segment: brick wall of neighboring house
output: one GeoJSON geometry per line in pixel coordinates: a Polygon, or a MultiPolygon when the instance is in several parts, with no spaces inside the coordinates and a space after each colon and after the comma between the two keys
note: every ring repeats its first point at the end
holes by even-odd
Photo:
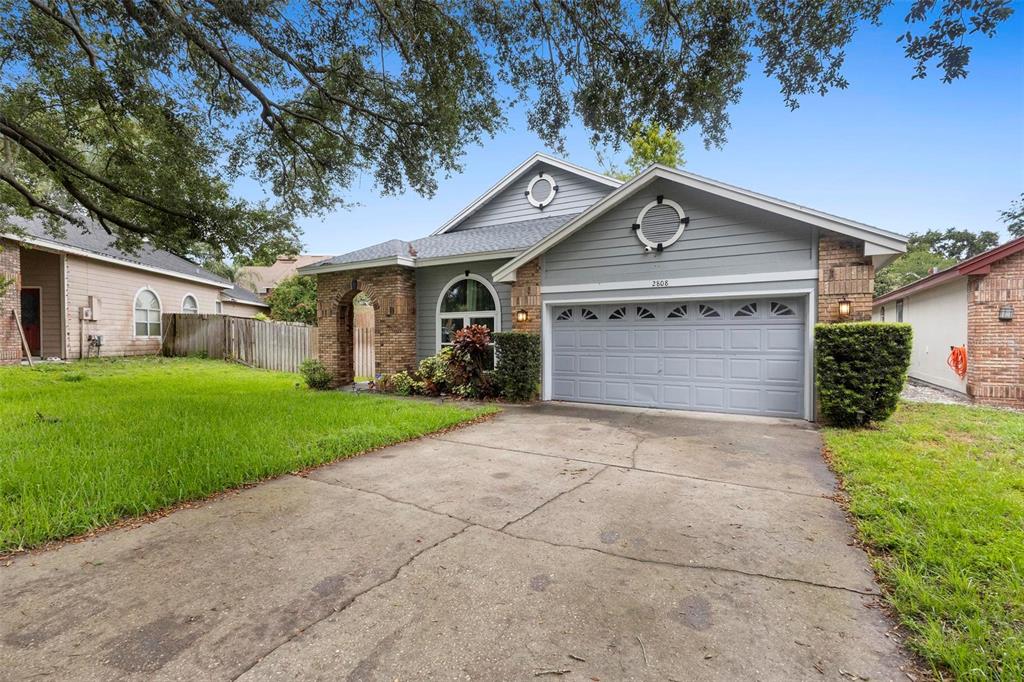
{"type": "Polygon", "coordinates": [[[20,311],[20,249],[17,243],[0,239],[0,290],[4,291],[0,297],[0,365],[19,363],[22,357],[22,343],[12,311],[20,311]]]}
{"type": "Polygon", "coordinates": [[[522,331],[539,334],[541,330],[541,271],[540,256],[518,268],[516,274],[516,280],[511,289],[511,303],[513,314],[513,330],[522,331]],[[524,322],[516,322],[516,313],[520,310],[526,310],[528,314],[528,320],[524,322]]]}
{"type": "Polygon", "coordinates": [[[970,275],[969,280],[968,319],[968,362],[967,391],[978,403],[1024,408],[1024,252],[1019,252],[991,265],[991,271],[985,275],[970,275]],[[1000,308],[1008,305],[1014,308],[1014,320],[1007,322],[998,320],[1000,308]]]}
{"type": "Polygon", "coordinates": [[[844,299],[851,302],[851,314],[847,321],[869,321],[871,317],[874,286],[874,269],[871,258],[863,255],[863,241],[823,233],[819,241],[817,322],[841,322],[838,312],[839,302],[844,299]]]}
{"type": "Polygon", "coordinates": [[[375,314],[375,355],[376,373],[390,373],[414,369],[416,361],[415,276],[413,269],[397,266],[382,267],[317,275],[317,312],[319,331],[319,356],[339,386],[353,381],[353,298],[360,292],[365,292],[372,302],[375,314]]]}

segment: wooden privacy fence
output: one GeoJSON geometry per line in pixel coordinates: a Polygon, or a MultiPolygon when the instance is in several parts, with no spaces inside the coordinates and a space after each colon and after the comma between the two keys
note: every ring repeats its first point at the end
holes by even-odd
{"type": "Polygon", "coordinates": [[[366,377],[373,378],[375,369],[375,358],[374,347],[375,331],[373,327],[367,328],[356,327],[353,331],[353,351],[354,373],[356,377],[366,377]]]}
{"type": "Polygon", "coordinates": [[[167,356],[204,355],[211,358],[234,360],[253,367],[282,371],[297,372],[302,361],[317,356],[317,327],[299,323],[262,321],[254,319],[222,315],[171,313],[163,315],[163,334],[162,353],[167,356]]]}

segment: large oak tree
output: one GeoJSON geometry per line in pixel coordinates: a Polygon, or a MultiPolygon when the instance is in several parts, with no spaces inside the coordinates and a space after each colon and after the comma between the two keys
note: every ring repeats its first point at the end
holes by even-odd
{"type": "MultiPolygon", "coordinates": [[[[503,113],[511,105],[525,105],[529,127],[547,144],[558,149],[566,125],[576,116],[593,134],[595,143],[618,144],[637,121],[679,131],[696,126],[710,146],[725,142],[729,105],[737,101],[752,62],[778,81],[783,101],[794,108],[801,96],[847,86],[842,74],[844,51],[860,25],[877,21],[893,0],[506,0],[0,0],[0,214],[42,215],[81,224],[93,218],[129,249],[145,237],[158,246],[189,253],[198,243],[246,256],[270,239],[293,239],[293,218],[337,207],[356,178],[368,174],[386,194],[409,188],[430,195],[440,174],[456,172],[465,147],[483,142],[506,125],[503,113]],[[257,204],[232,195],[232,186],[241,177],[267,188],[267,202],[257,204]]],[[[917,0],[908,6],[903,47],[918,78],[934,67],[946,81],[966,76],[972,38],[991,36],[1012,11],[1007,0],[917,0]]]]}

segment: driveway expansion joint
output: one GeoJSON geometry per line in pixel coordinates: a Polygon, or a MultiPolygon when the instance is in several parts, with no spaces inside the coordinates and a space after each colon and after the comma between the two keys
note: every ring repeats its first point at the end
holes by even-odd
{"type": "Polygon", "coordinates": [[[426,438],[455,445],[466,445],[511,453],[523,454],[595,465],[627,471],[631,470],[655,475],[692,480],[763,491],[773,492],[817,499],[831,500],[836,492],[824,493],[811,493],[752,484],[671,472],[626,465],[610,463],[563,455],[555,455],[527,450],[458,441],[432,436],[426,436],[426,438]]]}
{"type": "Polygon", "coordinates": [[[662,560],[637,557],[611,552],[588,546],[583,546],[566,543],[560,543],[540,538],[523,535],[518,535],[502,528],[501,533],[520,540],[538,542],[553,547],[595,552],[602,555],[649,565],[727,573],[788,583],[795,583],[814,587],[841,591],[867,597],[881,597],[880,593],[876,591],[866,591],[839,585],[835,585],[797,578],[780,576],[713,565],[690,563],[685,564],[662,560]]]}
{"type": "Polygon", "coordinates": [[[250,665],[232,678],[232,682],[235,682],[257,667],[264,660],[278,650],[301,636],[308,630],[330,618],[345,611],[361,597],[396,580],[404,569],[411,565],[415,560],[425,553],[457,537],[475,525],[467,523],[463,528],[420,549],[414,553],[403,563],[395,568],[387,578],[356,593],[346,600],[338,607],[332,609],[322,616],[295,630],[296,631],[261,655],[256,658],[250,665]]]}

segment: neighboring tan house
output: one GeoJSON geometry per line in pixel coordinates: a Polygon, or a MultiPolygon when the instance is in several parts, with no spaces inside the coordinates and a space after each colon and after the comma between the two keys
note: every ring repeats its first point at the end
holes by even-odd
{"type": "Polygon", "coordinates": [[[11,282],[0,298],[0,364],[20,362],[24,356],[23,345],[12,311],[19,314],[32,357],[74,359],[89,356],[117,356],[159,353],[162,333],[161,313],[218,313],[250,317],[268,308],[254,292],[247,291],[179,256],[144,245],[135,255],[111,247],[112,238],[97,226],[83,234],[80,228],[68,224],[61,239],[48,234],[40,222],[13,220],[23,232],[0,235],[0,278],[11,282]]]}
{"type": "Polygon", "coordinates": [[[395,239],[298,269],[300,274],[317,275],[320,356],[339,384],[353,379],[353,297],[364,291],[375,305],[375,361],[378,374],[407,370],[451,341],[455,329],[481,323],[496,331],[515,329],[541,334],[543,355],[542,399],[813,418],[813,322],[870,319],[875,269],[906,251],[906,237],[657,164],[625,183],[543,154],[535,154],[429,236],[408,242],[395,239]]]}
{"type": "Polygon", "coordinates": [[[264,299],[277,285],[281,281],[296,274],[298,268],[322,261],[330,257],[323,255],[279,255],[271,266],[246,266],[239,269],[238,280],[248,288],[258,293],[264,299]]]}
{"type": "Polygon", "coordinates": [[[914,339],[910,375],[914,379],[965,394],[984,404],[1024,408],[1024,260],[1024,238],[1018,238],[877,298],[874,303],[873,318],[878,321],[901,321],[913,325],[914,339]],[[967,348],[967,375],[961,378],[947,362],[953,347],[967,348]]]}

